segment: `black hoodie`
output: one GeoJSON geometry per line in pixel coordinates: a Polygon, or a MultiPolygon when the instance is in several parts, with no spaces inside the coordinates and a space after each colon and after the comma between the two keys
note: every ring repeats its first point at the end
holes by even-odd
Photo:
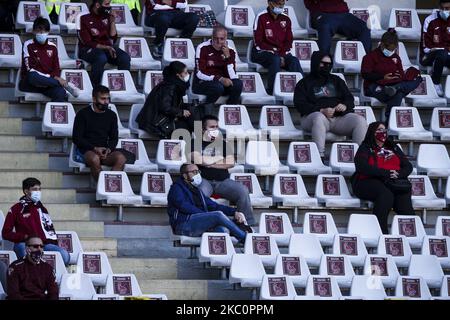
{"type": "Polygon", "coordinates": [[[333,108],[340,103],[344,104],[347,108],[345,112],[336,112],[334,116],[341,116],[354,111],[354,99],[345,82],[338,76],[331,74],[325,77],[319,74],[320,63],[323,57],[327,55],[325,52],[317,51],[312,54],[311,61],[311,73],[297,83],[294,94],[294,105],[300,113],[302,117],[306,116],[323,108],[329,107],[333,108]]]}

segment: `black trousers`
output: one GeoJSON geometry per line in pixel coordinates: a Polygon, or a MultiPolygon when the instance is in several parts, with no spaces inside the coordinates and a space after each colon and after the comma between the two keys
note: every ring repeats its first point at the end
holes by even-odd
{"type": "Polygon", "coordinates": [[[359,180],[354,183],[353,188],[353,192],[359,199],[371,201],[374,203],[373,214],[377,216],[383,234],[388,234],[388,217],[391,207],[398,215],[409,215],[414,214],[414,210],[412,206],[411,196],[411,192],[399,194],[394,194],[390,189],[386,187],[384,183],[378,179],[368,179],[364,180],[359,180]]]}

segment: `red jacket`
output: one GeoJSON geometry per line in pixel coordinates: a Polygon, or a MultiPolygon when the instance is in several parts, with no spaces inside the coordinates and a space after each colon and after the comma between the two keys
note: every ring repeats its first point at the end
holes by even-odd
{"type": "Polygon", "coordinates": [[[304,0],[305,7],[310,11],[313,16],[319,13],[345,13],[349,12],[349,9],[347,3],[343,0],[304,0]]]}
{"type": "Polygon", "coordinates": [[[400,57],[397,53],[390,57],[386,57],[383,53],[381,49],[378,47],[365,56],[362,61],[361,70],[362,75],[364,79],[364,88],[366,89],[370,84],[375,83],[382,85],[392,84],[402,82],[405,76],[405,75],[400,57]],[[392,80],[388,81],[383,79],[386,74],[391,73],[395,73],[397,72],[400,76],[400,78],[396,80],[392,80]]]}
{"type": "Polygon", "coordinates": [[[51,42],[47,41],[43,44],[40,44],[33,39],[29,39],[23,44],[22,59],[21,78],[23,79],[27,73],[32,71],[36,71],[44,75],[52,77],[59,76],[61,71],[60,68],[57,48],[55,44],[51,42]]]}
{"type": "Polygon", "coordinates": [[[196,75],[198,79],[206,81],[218,80],[222,77],[233,79],[237,78],[235,70],[235,59],[236,55],[234,50],[230,48],[230,57],[227,59],[225,59],[221,50],[217,50],[213,47],[211,39],[207,41],[202,43],[197,47],[196,52],[196,75]]]}
{"type": "Polygon", "coordinates": [[[80,42],[80,48],[96,48],[98,44],[104,45],[111,46],[117,38],[117,34],[113,37],[110,36],[110,24],[108,18],[104,16],[95,14],[91,10],[91,13],[81,16],[80,21],[80,30],[78,31],[78,35],[80,42]]]}
{"type": "Polygon", "coordinates": [[[48,239],[43,229],[43,225],[41,221],[41,217],[39,210],[44,214],[47,220],[46,226],[47,232],[54,234],[55,231],[51,220],[49,217],[47,209],[43,206],[41,202],[35,203],[23,196],[18,203],[11,207],[6,217],[2,231],[2,235],[3,239],[16,243],[24,242],[28,236],[35,235],[39,236],[44,243],[45,244],[53,244],[57,245],[56,235],[54,236],[55,240],[48,239]]]}
{"type": "Polygon", "coordinates": [[[162,11],[179,9],[183,9],[183,11],[187,4],[186,0],[171,0],[171,3],[172,2],[170,6],[163,3],[163,0],[146,0],[145,4],[146,8],[146,15],[150,14],[154,11],[162,11]]]}
{"type": "Polygon", "coordinates": [[[423,42],[422,44],[423,50],[421,53],[421,55],[429,53],[432,48],[444,48],[448,50],[450,47],[450,20],[443,20],[439,16],[430,22],[428,26],[427,31],[423,33],[423,42]]]}
{"type": "Polygon", "coordinates": [[[293,36],[290,18],[286,15],[282,14],[276,16],[276,18],[268,11],[261,12],[255,19],[254,26],[254,40],[256,49],[272,51],[276,54],[284,57],[291,49],[293,41],[293,36]]]}

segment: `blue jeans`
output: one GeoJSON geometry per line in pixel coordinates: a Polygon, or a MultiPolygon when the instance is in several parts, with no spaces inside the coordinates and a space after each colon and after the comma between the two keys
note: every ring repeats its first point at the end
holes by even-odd
{"type": "Polygon", "coordinates": [[[96,48],[87,48],[81,49],[79,53],[79,57],[92,65],[91,78],[93,87],[100,85],[105,65],[109,63],[117,66],[119,70],[130,70],[130,56],[124,51],[117,47],[114,47],[116,54],[116,58],[114,58],[105,50],[100,49],[96,48]]]}
{"type": "MultiPolygon", "coordinates": [[[[254,47],[252,50],[251,57],[252,61],[259,64],[268,69],[268,86],[267,91],[270,96],[273,92],[274,83],[276,75],[276,73],[281,71],[281,61],[280,56],[267,51],[259,51],[254,47]]],[[[291,72],[298,72],[303,73],[299,60],[294,56],[288,54],[284,57],[285,63],[284,70],[291,72]]]]}
{"type": "Polygon", "coordinates": [[[333,37],[336,33],[347,37],[350,41],[355,39],[361,41],[367,53],[371,51],[372,44],[371,41],[371,34],[365,22],[350,13],[321,13],[311,18],[311,26],[318,31],[318,45],[320,50],[329,54],[333,37]]]}
{"type": "Polygon", "coordinates": [[[395,106],[400,106],[403,98],[407,96],[408,94],[416,89],[422,81],[422,77],[418,77],[418,78],[412,81],[404,81],[394,85],[389,86],[397,88],[397,93],[391,97],[387,96],[380,88],[384,87],[374,83],[370,85],[365,91],[365,95],[369,97],[373,97],[384,103],[386,103],[387,107],[386,112],[386,120],[388,120],[391,109],[395,106]]]}
{"type": "Polygon", "coordinates": [[[166,35],[168,28],[173,28],[177,29],[182,30],[180,37],[183,38],[191,38],[193,34],[197,27],[199,20],[199,16],[195,13],[186,13],[180,10],[172,10],[168,11],[154,11],[149,15],[145,16],[145,25],[150,27],[155,28],[155,38],[153,43],[156,45],[159,45],[163,43],[165,35],[166,35]]]}
{"type": "Polygon", "coordinates": [[[224,95],[228,95],[229,97],[226,104],[238,104],[240,101],[240,97],[242,90],[243,85],[241,79],[232,79],[233,85],[229,87],[224,87],[224,85],[218,81],[215,80],[211,81],[206,81],[200,80],[195,76],[193,83],[193,93],[199,94],[206,95],[206,104],[211,103],[215,103],[220,97],[224,95]]]}
{"type": "MultiPolygon", "coordinates": [[[[63,261],[67,267],[70,261],[70,256],[68,252],[64,249],[56,245],[52,244],[47,244],[43,247],[44,251],[55,251],[60,253],[62,257],[63,261]]],[[[22,258],[26,255],[25,244],[24,242],[20,243],[15,243],[14,245],[14,249],[13,249],[16,254],[18,259],[22,258]]]]}
{"type": "Polygon", "coordinates": [[[239,228],[230,218],[220,211],[214,211],[210,212],[204,213],[199,213],[191,215],[187,221],[183,225],[179,234],[192,237],[200,237],[203,233],[211,230],[214,232],[225,232],[225,228],[229,230],[231,235],[242,241],[245,240],[246,233],[239,228]]]}
{"type": "Polygon", "coordinates": [[[21,80],[19,84],[19,90],[26,92],[40,93],[50,98],[52,102],[67,102],[68,98],[66,91],[57,80],[51,77],[48,77],[41,75],[37,72],[33,71],[34,72],[28,72],[24,79],[21,80]]]}

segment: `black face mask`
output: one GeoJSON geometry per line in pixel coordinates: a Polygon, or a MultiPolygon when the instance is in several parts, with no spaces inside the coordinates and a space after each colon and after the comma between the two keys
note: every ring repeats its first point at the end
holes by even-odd
{"type": "Polygon", "coordinates": [[[324,66],[319,67],[319,73],[320,75],[325,77],[329,76],[330,72],[331,74],[332,69],[332,65],[330,64],[324,64],[324,66]]]}
{"type": "Polygon", "coordinates": [[[108,109],[109,105],[108,103],[105,104],[99,103],[97,101],[96,105],[97,109],[99,109],[101,111],[106,111],[108,109]]]}
{"type": "Polygon", "coordinates": [[[109,7],[101,6],[99,9],[99,11],[100,15],[104,15],[106,16],[111,14],[111,7],[109,7]]]}

